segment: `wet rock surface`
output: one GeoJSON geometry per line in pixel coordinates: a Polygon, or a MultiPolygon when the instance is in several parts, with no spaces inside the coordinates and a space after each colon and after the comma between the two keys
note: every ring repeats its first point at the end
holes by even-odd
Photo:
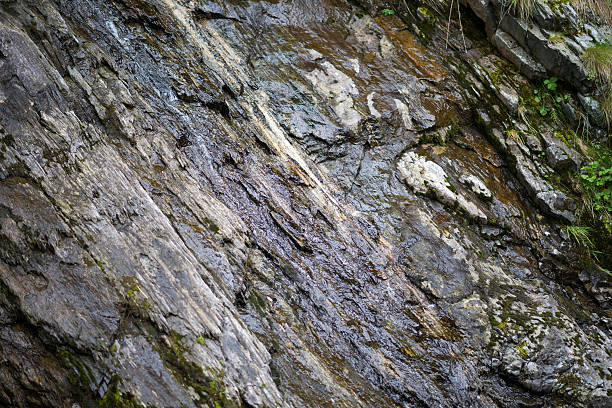
{"type": "MultiPolygon", "coordinates": [[[[470,34],[464,44],[458,34],[446,50],[443,33],[433,28],[428,42],[419,40],[397,16],[364,15],[363,9],[340,0],[294,1],[25,1],[0,3],[0,402],[13,407],[94,406],[99,403],[199,407],[431,407],[608,406],[612,389],[609,281],[597,271],[581,270],[559,220],[572,218],[573,199],[544,179],[549,167],[568,168],[580,162],[576,153],[548,136],[525,144],[507,129],[515,124],[515,84],[492,79],[492,67],[501,64],[486,40],[488,29],[470,34]],[[529,149],[549,152],[548,157],[535,160],[529,149]]],[[[380,2],[363,2],[364,7],[381,8],[380,2]]]]}

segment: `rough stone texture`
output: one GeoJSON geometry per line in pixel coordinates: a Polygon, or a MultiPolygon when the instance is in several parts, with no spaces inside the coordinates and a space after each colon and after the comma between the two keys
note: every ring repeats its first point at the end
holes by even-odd
{"type": "MultiPolygon", "coordinates": [[[[437,164],[424,158],[413,152],[409,152],[401,158],[398,164],[401,177],[406,184],[412,188],[414,192],[425,195],[429,194],[432,195],[445,205],[452,207],[456,206],[463,211],[471,218],[486,221],[486,215],[473,203],[467,200],[463,196],[456,194],[452,189],[452,185],[448,183],[449,178],[441,167],[437,164]]],[[[483,184],[484,189],[483,193],[486,189],[483,184]]]]}
{"type": "MultiPolygon", "coordinates": [[[[439,29],[425,45],[395,16],[358,19],[358,9],[344,1],[178,1],[27,0],[0,2],[0,405],[20,407],[86,407],[113,396],[151,406],[260,407],[489,407],[610,405],[610,314],[603,307],[610,282],[595,270],[579,274],[586,287],[562,279],[579,271],[570,239],[548,214],[552,206],[563,213],[572,206],[542,180],[543,164],[527,158],[527,149],[504,132],[513,122],[477,61],[457,58],[455,42],[447,51],[439,29]],[[439,202],[415,195],[402,180],[401,157],[411,157],[446,176],[460,198],[477,206],[480,226],[439,202]],[[477,192],[458,181],[467,173],[477,177],[491,193],[491,200],[477,200],[477,192]],[[490,140],[473,126],[472,112],[490,140]]],[[[473,45],[466,56],[493,51],[485,46],[473,45]]],[[[475,34],[472,44],[479,44],[486,34],[475,34]]]]}
{"type": "MultiPolygon", "coordinates": [[[[596,18],[590,13],[579,15],[571,2],[555,4],[553,11],[548,3],[536,2],[530,20],[526,21],[513,14],[513,8],[508,6],[507,2],[496,0],[464,0],[463,4],[471,8],[477,17],[484,22],[486,31],[490,41],[508,61],[512,63],[527,77],[533,80],[541,80],[547,77],[556,76],[584,94],[596,92],[596,84],[583,65],[581,57],[585,49],[595,44],[609,41],[611,37],[611,29],[596,18]]],[[[595,100],[585,102],[584,97],[580,99],[589,114],[592,125],[603,129],[608,126],[602,119],[602,114],[595,100]]]]}
{"type": "Polygon", "coordinates": [[[362,117],[354,108],[353,96],[358,96],[358,91],[352,79],[336,68],[328,61],[323,61],[320,68],[314,70],[306,76],[312,83],[314,87],[322,96],[328,100],[341,123],[351,129],[355,129],[362,117]]]}
{"type": "Polygon", "coordinates": [[[538,61],[549,72],[551,76],[556,76],[566,81],[576,88],[583,90],[592,89],[594,85],[582,63],[580,57],[564,42],[553,42],[549,41],[549,36],[544,33],[538,26],[531,25],[512,16],[506,15],[500,23],[500,27],[511,35],[522,47],[526,48],[536,61],[538,61]]]}
{"type": "Polygon", "coordinates": [[[599,102],[595,98],[588,96],[578,94],[579,101],[587,114],[590,120],[597,126],[601,127],[605,127],[606,123],[604,114],[600,109],[599,102]]]}
{"type": "Polygon", "coordinates": [[[568,169],[575,170],[580,169],[582,161],[580,155],[572,148],[565,142],[551,132],[542,132],[542,137],[546,146],[546,158],[549,165],[554,169],[558,171],[563,171],[568,169]]]}
{"type": "Polygon", "coordinates": [[[493,195],[491,191],[487,188],[483,181],[477,177],[473,175],[464,175],[459,179],[462,183],[466,185],[477,195],[482,198],[487,199],[491,199],[493,195]]]}
{"type": "Polygon", "coordinates": [[[498,29],[492,37],[492,42],[498,49],[502,55],[519,68],[522,73],[530,79],[535,80],[543,79],[546,75],[546,69],[539,62],[535,61],[527,51],[517,43],[515,39],[509,34],[500,29],[498,29]]]}

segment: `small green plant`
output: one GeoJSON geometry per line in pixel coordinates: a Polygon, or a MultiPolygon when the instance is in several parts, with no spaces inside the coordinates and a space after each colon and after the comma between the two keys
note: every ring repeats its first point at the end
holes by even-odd
{"type": "Polygon", "coordinates": [[[546,100],[548,95],[547,93],[540,94],[540,91],[536,89],[536,90],[532,91],[534,92],[534,96],[533,100],[536,105],[538,105],[537,107],[537,111],[539,112],[541,116],[546,116],[550,111],[550,106],[549,108],[546,104],[546,100]]]}
{"type": "Polygon", "coordinates": [[[553,44],[557,44],[563,42],[563,35],[559,33],[554,33],[549,35],[549,41],[553,44]]]}
{"type": "Polygon", "coordinates": [[[566,94],[563,96],[556,96],[555,98],[555,102],[559,104],[565,101],[566,102],[571,102],[572,100],[572,98],[570,94],[566,94]]]}
{"type": "Polygon", "coordinates": [[[504,132],[506,134],[507,138],[515,141],[521,144],[525,145],[525,141],[520,131],[515,129],[509,129],[504,132]]]}
{"type": "Polygon", "coordinates": [[[540,106],[538,110],[541,116],[545,116],[550,112],[550,108],[549,108],[545,106],[540,106]]]}
{"type": "Polygon", "coordinates": [[[564,228],[567,234],[577,243],[587,248],[593,248],[593,243],[590,238],[590,235],[592,230],[590,227],[570,225],[565,227],[564,228]]]}
{"type": "Polygon", "coordinates": [[[608,149],[598,158],[582,168],[581,178],[586,191],[591,194],[594,211],[601,211],[612,212],[612,155],[608,149]]]}
{"type": "Polygon", "coordinates": [[[541,96],[537,95],[539,94],[539,90],[535,89],[533,92],[535,96],[534,97],[534,102],[539,104],[540,102],[541,104],[542,100],[541,96]]]}
{"type": "Polygon", "coordinates": [[[196,338],[196,342],[199,344],[204,346],[205,344],[205,340],[203,336],[199,336],[196,338]]]}
{"type": "Polygon", "coordinates": [[[591,144],[588,153],[592,160],[580,169],[579,178],[582,195],[581,205],[577,213],[581,224],[589,227],[568,227],[567,233],[577,242],[587,249],[587,253],[591,264],[609,274],[612,264],[612,151],[609,147],[598,144],[591,144]]]}
{"type": "Polygon", "coordinates": [[[385,8],[386,9],[382,9],[381,12],[383,15],[390,16],[395,14],[395,11],[391,9],[385,8]]]}
{"type": "Polygon", "coordinates": [[[544,84],[547,89],[551,91],[555,91],[557,88],[557,83],[558,79],[555,77],[551,77],[551,78],[544,80],[544,84]]]}
{"type": "Polygon", "coordinates": [[[572,97],[568,94],[563,95],[557,94],[558,86],[558,78],[552,76],[551,78],[544,80],[539,88],[533,90],[531,99],[527,98],[525,107],[523,108],[524,112],[519,112],[519,115],[528,126],[531,126],[527,119],[529,111],[537,113],[542,117],[550,117],[552,122],[557,123],[559,118],[564,116],[563,115],[561,107],[561,103],[566,102],[572,102],[572,97]]]}

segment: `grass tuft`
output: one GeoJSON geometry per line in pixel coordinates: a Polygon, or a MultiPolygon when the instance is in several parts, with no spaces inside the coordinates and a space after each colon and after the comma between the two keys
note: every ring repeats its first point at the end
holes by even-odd
{"type": "Polygon", "coordinates": [[[583,15],[587,15],[591,10],[602,19],[607,25],[612,25],[612,2],[609,0],[571,0],[572,3],[579,12],[583,15]]]}
{"type": "Polygon", "coordinates": [[[604,115],[606,123],[609,128],[612,124],[612,44],[597,44],[585,50],[582,56],[582,60],[586,69],[592,77],[596,78],[600,84],[603,92],[602,96],[599,100],[601,110],[604,115]]]}
{"type": "Polygon", "coordinates": [[[604,114],[606,124],[610,129],[612,126],[612,91],[608,91],[599,100],[601,112],[604,114]]]}
{"type": "Polygon", "coordinates": [[[610,84],[612,77],[612,44],[597,44],[585,50],[582,56],[583,63],[588,72],[595,76],[602,84],[610,84]]]}
{"type": "Polygon", "coordinates": [[[584,247],[589,248],[593,248],[593,243],[590,238],[591,228],[589,227],[571,225],[565,227],[567,234],[576,242],[584,247]]]}
{"type": "Polygon", "coordinates": [[[510,0],[509,9],[517,16],[524,20],[529,20],[532,15],[538,0],[510,0]]]}

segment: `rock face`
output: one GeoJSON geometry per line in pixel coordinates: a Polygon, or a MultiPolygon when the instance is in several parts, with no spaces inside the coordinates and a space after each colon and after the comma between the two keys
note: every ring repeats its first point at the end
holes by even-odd
{"type": "Polygon", "coordinates": [[[458,58],[456,43],[446,51],[443,32],[433,27],[429,43],[422,43],[397,16],[363,16],[363,10],[344,0],[284,1],[0,0],[0,405],[16,407],[445,407],[610,406],[612,353],[607,278],[589,269],[580,278],[598,281],[591,291],[566,279],[580,272],[573,246],[557,220],[572,217],[573,200],[543,179],[547,166],[564,169],[577,164],[574,152],[546,137],[523,144],[503,127],[513,123],[512,104],[514,88],[506,83],[503,93],[482,67],[495,58],[483,32],[472,33],[468,52],[458,58]],[[547,160],[533,160],[529,148],[550,151],[547,160]]]}
{"type": "Polygon", "coordinates": [[[485,23],[487,33],[491,41],[507,59],[520,69],[523,74],[532,79],[543,79],[546,75],[559,77],[583,92],[592,89],[595,85],[582,63],[580,57],[586,48],[604,40],[610,36],[609,27],[590,24],[590,19],[579,16],[572,3],[559,3],[552,8],[545,2],[535,2],[529,22],[513,15],[513,8],[505,2],[498,0],[465,0],[465,4],[485,23]]]}

